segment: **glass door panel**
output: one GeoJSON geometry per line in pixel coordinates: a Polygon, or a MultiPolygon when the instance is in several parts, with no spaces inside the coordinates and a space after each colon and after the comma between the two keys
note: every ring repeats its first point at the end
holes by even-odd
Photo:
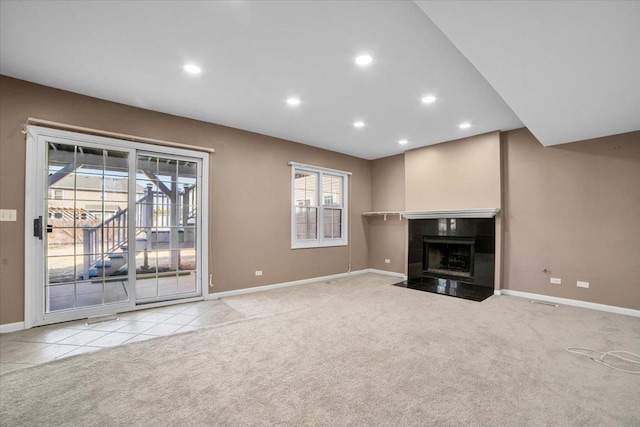
{"type": "Polygon", "coordinates": [[[198,210],[199,206],[198,187],[199,161],[170,156],[160,156],[155,154],[139,153],[137,159],[136,184],[137,199],[136,215],[136,302],[147,302],[195,296],[202,294],[198,276],[199,263],[196,250],[197,246],[199,223],[198,210]]]}
{"type": "Polygon", "coordinates": [[[129,290],[127,262],[129,203],[129,191],[128,152],[96,147],[55,142],[47,142],[46,173],[47,178],[45,231],[45,263],[46,267],[45,314],[128,301],[129,290]]]}

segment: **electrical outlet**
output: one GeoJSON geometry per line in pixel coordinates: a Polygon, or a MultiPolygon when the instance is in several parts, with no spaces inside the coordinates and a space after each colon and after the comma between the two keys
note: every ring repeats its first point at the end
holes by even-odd
{"type": "Polygon", "coordinates": [[[386,259],[384,260],[386,264],[390,264],[391,260],[390,259],[386,259]]]}
{"type": "Polygon", "coordinates": [[[0,209],[0,221],[17,221],[17,211],[14,209],[0,209]]]}
{"type": "Polygon", "coordinates": [[[552,278],[554,277],[550,278],[550,283],[553,284],[559,284],[557,285],[561,284],[561,279],[559,278],[552,278]]]}
{"type": "Polygon", "coordinates": [[[262,270],[259,270],[255,271],[255,276],[262,276],[263,273],[262,270]]]}
{"type": "Polygon", "coordinates": [[[589,288],[589,282],[579,281],[577,281],[577,287],[585,288],[589,288]]]}

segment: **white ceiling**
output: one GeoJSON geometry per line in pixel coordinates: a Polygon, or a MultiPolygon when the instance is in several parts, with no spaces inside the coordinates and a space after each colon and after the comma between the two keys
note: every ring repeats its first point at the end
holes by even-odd
{"type": "Polygon", "coordinates": [[[479,2],[441,1],[415,1],[419,6],[481,73],[538,139],[547,146],[632,131],[640,129],[640,1],[607,1],[483,1],[479,2]]]}
{"type": "MultiPolygon", "coordinates": [[[[545,45],[568,34],[553,29],[566,22],[535,14],[525,30],[500,33],[487,24],[498,19],[478,12],[474,2],[451,6],[403,1],[344,1],[340,2],[244,1],[215,2],[7,1],[0,2],[0,73],[10,76],[121,103],[240,128],[369,159],[400,153],[405,150],[495,130],[507,130],[527,125],[546,145],[638,129],[637,75],[630,76],[637,64],[638,47],[622,62],[611,63],[612,49],[590,33],[570,42],[576,44],[584,38],[590,46],[578,50],[580,56],[571,59],[564,50],[530,60],[526,51],[538,46],[529,39],[542,19],[545,37],[535,37],[545,45]],[[588,92],[606,76],[615,76],[616,81],[598,85],[615,90],[595,117],[590,109],[582,123],[592,125],[594,130],[581,129],[577,139],[567,131],[579,127],[588,92]],[[543,63],[549,59],[558,60],[561,76],[549,89],[543,63]],[[187,76],[181,68],[187,61],[199,64],[204,70],[200,76],[187,76]],[[363,52],[373,55],[373,63],[364,69],[354,64],[354,58],[363,52]],[[601,66],[593,70],[591,56],[604,55],[613,71],[601,66]],[[420,98],[427,93],[439,97],[434,105],[421,105],[420,98]],[[295,94],[303,101],[299,107],[287,106],[284,99],[295,94]],[[432,22],[420,7],[436,20],[460,50],[432,22]],[[456,9],[467,22],[466,26],[457,25],[456,9]],[[367,126],[356,130],[351,123],[362,119],[367,126]],[[458,126],[463,120],[473,124],[463,131],[458,126]],[[410,140],[406,147],[396,143],[401,137],[410,140]],[[486,39],[489,47],[477,41],[486,39]]],[[[624,26],[633,18],[633,12],[618,25],[605,23],[618,29],[616,38],[633,47],[627,38],[637,33],[624,26]]],[[[522,11],[500,2],[487,6],[494,11],[504,9],[510,24],[522,11]]],[[[603,12],[609,20],[620,18],[603,12]]]]}

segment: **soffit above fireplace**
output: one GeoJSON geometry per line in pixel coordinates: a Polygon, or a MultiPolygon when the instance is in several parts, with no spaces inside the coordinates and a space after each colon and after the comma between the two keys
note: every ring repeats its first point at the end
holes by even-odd
{"type": "Polygon", "coordinates": [[[369,212],[364,212],[362,216],[384,216],[386,220],[386,215],[397,215],[409,219],[429,219],[452,218],[494,218],[501,208],[477,208],[475,209],[463,209],[441,210],[408,211],[391,211],[369,212]]]}

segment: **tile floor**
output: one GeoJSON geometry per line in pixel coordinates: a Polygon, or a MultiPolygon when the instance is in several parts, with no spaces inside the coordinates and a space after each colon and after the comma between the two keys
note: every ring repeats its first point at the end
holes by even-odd
{"type": "Polygon", "coordinates": [[[198,329],[204,327],[244,318],[245,316],[220,300],[211,300],[192,303],[186,303],[151,309],[119,314],[117,320],[89,325],[84,321],[75,321],[40,327],[0,335],[0,373],[31,366],[74,355],[98,350],[104,348],[198,329]]]}

